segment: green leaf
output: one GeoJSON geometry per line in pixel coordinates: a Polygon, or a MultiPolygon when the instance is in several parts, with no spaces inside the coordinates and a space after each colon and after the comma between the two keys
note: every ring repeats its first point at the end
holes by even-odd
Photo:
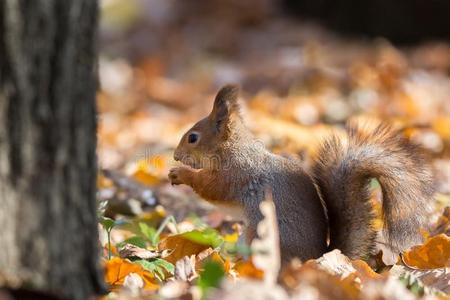
{"type": "Polygon", "coordinates": [[[157,236],[155,228],[149,226],[145,223],[140,222],[139,225],[140,230],[144,236],[146,238],[152,243],[152,247],[153,246],[159,242],[159,236],[157,236]]]}
{"type": "Polygon", "coordinates": [[[106,231],[110,232],[115,225],[115,221],[113,219],[105,217],[100,217],[100,222],[106,231]]]}
{"type": "Polygon", "coordinates": [[[165,269],[168,273],[173,274],[175,269],[174,265],[164,260],[165,259],[155,258],[157,259],[147,260],[136,260],[135,262],[140,264],[145,269],[155,274],[155,276],[156,276],[162,280],[164,279],[166,274],[164,272],[165,269]]]}
{"type": "Polygon", "coordinates": [[[414,294],[417,296],[421,296],[425,294],[425,288],[424,286],[418,278],[409,273],[405,273],[405,274],[399,277],[400,282],[402,282],[404,286],[414,294]]]}
{"type": "Polygon", "coordinates": [[[121,242],[116,245],[116,248],[121,248],[126,244],[131,244],[144,249],[147,247],[147,243],[145,239],[139,236],[133,236],[121,242]]]}
{"type": "Polygon", "coordinates": [[[223,241],[224,241],[222,236],[215,230],[210,228],[207,229],[203,231],[194,230],[189,232],[183,233],[182,236],[187,239],[197,243],[210,246],[214,248],[216,248],[222,245],[223,241]]]}
{"type": "Polygon", "coordinates": [[[100,224],[101,223],[105,230],[109,232],[110,231],[116,226],[117,226],[129,223],[128,222],[122,219],[116,220],[106,217],[100,217],[99,220],[100,224]]]}
{"type": "Polygon", "coordinates": [[[200,277],[197,283],[201,289],[203,293],[203,298],[207,294],[210,289],[219,287],[220,284],[225,274],[223,267],[220,263],[210,260],[203,265],[204,268],[200,275],[200,277]]]}
{"type": "Polygon", "coordinates": [[[173,275],[175,270],[175,268],[173,264],[163,259],[158,258],[152,261],[159,266],[164,269],[168,272],[173,275]]]}

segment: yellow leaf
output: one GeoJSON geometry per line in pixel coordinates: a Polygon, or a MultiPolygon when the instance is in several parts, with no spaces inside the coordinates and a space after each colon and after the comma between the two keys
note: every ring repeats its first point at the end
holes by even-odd
{"type": "Polygon", "coordinates": [[[433,123],[433,129],[444,139],[450,139],[450,117],[438,117],[433,123]]]}
{"type": "Polygon", "coordinates": [[[224,235],[224,239],[226,242],[233,243],[237,243],[237,242],[239,238],[239,234],[238,232],[234,232],[234,233],[224,235]]]}
{"type": "Polygon", "coordinates": [[[132,263],[128,260],[115,257],[110,260],[106,261],[105,268],[105,281],[115,289],[120,288],[123,284],[126,276],[132,273],[139,275],[143,280],[145,284],[143,289],[151,290],[155,290],[159,288],[159,286],[153,274],[145,270],[141,265],[132,263]]]}
{"type": "Polygon", "coordinates": [[[146,172],[146,171],[139,169],[132,175],[134,179],[143,184],[148,185],[154,185],[158,183],[159,181],[159,179],[155,176],[152,174],[146,172]]]}
{"type": "Polygon", "coordinates": [[[450,267],[450,238],[444,234],[440,234],[431,238],[432,239],[427,240],[425,244],[418,246],[413,247],[412,249],[408,251],[403,254],[403,260],[405,264],[409,267],[424,269],[430,269],[446,267],[450,267]]]}
{"type": "Polygon", "coordinates": [[[162,176],[165,177],[166,175],[166,162],[164,157],[160,156],[156,156],[145,159],[141,159],[127,167],[127,173],[132,175],[133,178],[143,184],[148,185],[154,185],[159,183],[162,176]]]}

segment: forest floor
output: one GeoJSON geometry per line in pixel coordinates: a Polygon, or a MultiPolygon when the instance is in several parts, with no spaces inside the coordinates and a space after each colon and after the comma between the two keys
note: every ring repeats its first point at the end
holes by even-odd
{"type": "MultiPolygon", "coordinates": [[[[143,1],[105,1],[101,32],[101,55],[99,66],[101,90],[98,94],[99,119],[98,146],[99,163],[98,194],[100,223],[99,228],[107,281],[111,289],[106,299],[182,298],[187,299],[261,299],[386,299],[447,298],[450,289],[450,44],[431,42],[405,47],[394,46],[385,40],[341,37],[316,25],[279,16],[267,16],[265,11],[227,15],[226,11],[205,14],[189,7],[175,9],[162,1],[149,13],[143,1]],[[179,164],[171,157],[183,133],[194,123],[209,113],[217,90],[227,82],[241,85],[241,97],[246,105],[244,115],[253,133],[274,153],[298,157],[308,166],[320,140],[334,130],[342,130],[346,121],[375,119],[395,124],[412,140],[421,145],[430,156],[435,173],[436,193],[432,204],[433,212],[428,221],[429,230],[422,230],[425,242],[397,256],[380,244],[367,262],[349,259],[336,250],[316,260],[301,262],[297,260],[280,270],[276,253],[261,254],[241,240],[242,222],[222,212],[199,197],[187,186],[172,186],[167,177],[170,168],[179,164]]],[[[381,197],[379,189],[373,186],[374,211],[379,212],[381,197]]],[[[270,250],[276,241],[260,238],[270,250]]],[[[374,226],[381,232],[380,216],[374,226]]]]}

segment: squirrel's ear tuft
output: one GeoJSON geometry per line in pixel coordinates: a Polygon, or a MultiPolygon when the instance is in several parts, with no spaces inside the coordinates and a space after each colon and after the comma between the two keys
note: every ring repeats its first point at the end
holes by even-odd
{"type": "Polygon", "coordinates": [[[240,106],[238,102],[239,87],[235,85],[227,85],[222,87],[216,96],[212,112],[211,113],[211,117],[216,124],[217,129],[221,131],[221,126],[222,127],[230,122],[232,113],[239,116],[240,112],[240,106]]]}
{"type": "Polygon", "coordinates": [[[239,91],[239,87],[236,85],[229,84],[222,87],[219,91],[215,99],[215,106],[218,101],[229,101],[236,102],[238,97],[239,91]]]}

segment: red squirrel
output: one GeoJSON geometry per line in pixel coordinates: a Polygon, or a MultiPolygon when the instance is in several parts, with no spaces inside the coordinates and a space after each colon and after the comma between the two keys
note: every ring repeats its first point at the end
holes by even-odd
{"type": "Polygon", "coordinates": [[[352,259],[366,259],[375,246],[376,232],[373,227],[374,213],[370,200],[369,183],[372,178],[377,179],[382,189],[383,201],[382,205],[384,225],[383,231],[392,250],[400,252],[421,241],[420,229],[424,224],[434,190],[431,171],[421,151],[399,132],[387,125],[379,124],[370,132],[366,132],[354,124],[348,124],[346,140],[333,136],[322,143],[316,160],[308,173],[297,160],[273,154],[255,139],[244,123],[238,100],[238,87],[228,84],[217,93],[211,113],[197,123],[185,133],[174,153],[174,159],[185,164],[170,170],[169,177],[173,184],[186,184],[207,201],[236,207],[244,212],[250,236],[254,235],[258,223],[262,218],[258,205],[264,198],[265,191],[270,188],[276,209],[279,226],[281,255],[284,261],[296,256],[303,260],[319,257],[326,252],[337,248],[352,259]]]}

